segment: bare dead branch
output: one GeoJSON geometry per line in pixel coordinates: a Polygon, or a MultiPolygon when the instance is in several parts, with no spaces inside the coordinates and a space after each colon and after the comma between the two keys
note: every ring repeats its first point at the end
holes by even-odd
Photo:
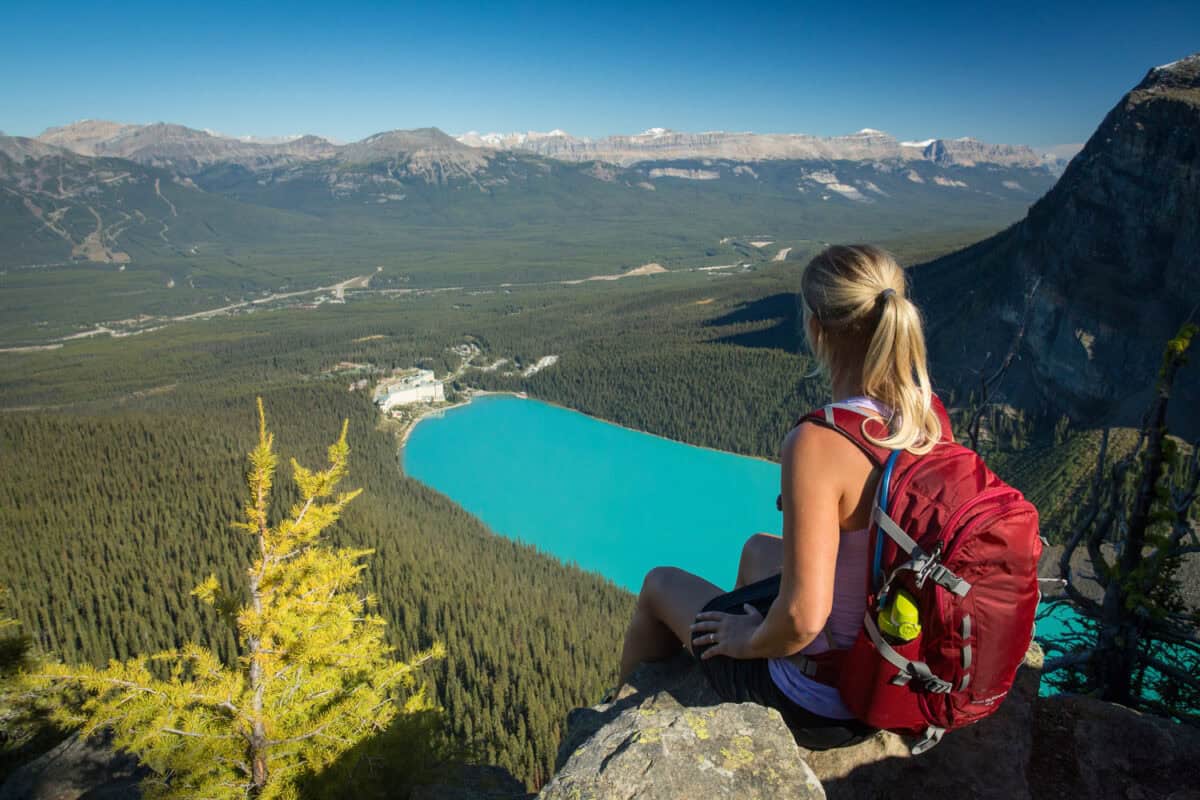
{"type": "Polygon", "coordinates": [[[1193,689],[1200,690],[1200,677],[1179,668],[1154,657],[1140,654],[1138,660],[1145,665],[1152,668],[1176,682],[1193,689]]]}
{"type": "Polygon", "coordinates": [[[187,731],[169,727],[164,727],[160,729],[162,732],[181,736],[206,739],[229,739],[242,738],[237,736],[229,734],[212,734],[187,731]]]}
{"type": "Polygon", "coordinates": [[[1078,651],[1073,651],[1062,656],[1046,660],[1043,665],[1043,674],[1049,673],[1065,667],[1076,666],[1085,663],[1090,660],[1094,653],[1093,649],[1078,651]]]}

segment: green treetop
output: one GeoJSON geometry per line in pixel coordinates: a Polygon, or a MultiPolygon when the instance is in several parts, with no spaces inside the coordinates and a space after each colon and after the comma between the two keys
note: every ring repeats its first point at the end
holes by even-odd
{"type": "Polygon", "coordinates": [[[235,665],[224,665],[208,648],[197,644],[100,668],[58,665],[41,668],[32,683],[57,689],[59,720],[82,725],[85,733],[111,727],[116,745],[137,755],[154,773],[144,787],[149,797],[280,798],[295,797],[298,781],[329,766],[340,755],[373,734],[383,731],[398,714],[425,711],[433,706],[414,675],[419,666],[444,654],[440,644],[406,662],[396,660],[384,639],[384,620],[368,611],[373,602],[357,591],[368,550],[332,549],[320,537],[361,490],[335,493],[347,465],[346,423],[338,440],[328,448],[329,468],[313,472],[291,461],[301,500],[273,527],[267,515],[277,458],[259,398],[259,442],[251,453],[245,519],[234,526],[256,539],[258,557],[247,571],[248,602],[242,604],[211,576],[192,592],[235,624],[240,652],[235,665]]]}

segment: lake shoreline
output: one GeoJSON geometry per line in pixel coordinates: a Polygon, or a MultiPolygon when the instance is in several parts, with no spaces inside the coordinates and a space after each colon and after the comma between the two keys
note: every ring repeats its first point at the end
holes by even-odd
{"type": "Polygon", "coordinates": [[[402,462],[403,451],[414,429],[423,421],[444,412],[467,406],[477,397],[496,396],[509,396],[524,400],[530,400],[584,416],[597,421],[632,432],[657,438],[668,442],[711,452],[751,459],[778,466],[780,462],[760,456],[727,451],[712,447],[684,442],[662,435],[638,429],[545,399],[530,396],[524,392],[483,390],[470,390],[465,399],[446,406],[426,409],[417,415],[399,436],[398,450],[402,462]]]}
{"type": "Polygon", "coordinates": [[[477,397],[507,395],[522,399],[529,399],[523,393],[503,391],[472,390],[466,394],[466,399],[457,401],[449,405],[430,407],[421,411],[407,425],[403,431],[399,434],[398,451],[402,454],[405,447],[413,431],[421,422],[428,418],[434,417],[448,411],[467,406],[477,397]]]}

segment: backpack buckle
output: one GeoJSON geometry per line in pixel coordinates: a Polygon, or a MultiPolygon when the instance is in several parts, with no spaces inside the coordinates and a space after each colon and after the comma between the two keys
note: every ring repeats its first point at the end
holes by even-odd
{"type": "Polygon", "coordinates": [[[936,583],[954,594],[963,597],[970,591],[971,585],[961,578],[939,561],[942,550],[942,543],[938,542],[930,555],[913,559],[913,570],[915,574],[915,584],[918,590],[922,588],[926,580],[931,579],[936,583]]]}
{"type": "Polygon", "coordinates": [[[931,749],[940,742],[946,732],[945,728],[931,725],[926,728],[922,738],[912,746],[910,751],[913,756],[919,755],[931,749]]]}
{"type": "Polygon", "coordinates": [[[939,570],[945,570],[945,567],[939,563],[937,559],[939,553],[935,552],[934,554],[921,556],[913,559],[912,567],[915,578],[915,585],[918,590],[922,589],[925,582],[939,570]]]}

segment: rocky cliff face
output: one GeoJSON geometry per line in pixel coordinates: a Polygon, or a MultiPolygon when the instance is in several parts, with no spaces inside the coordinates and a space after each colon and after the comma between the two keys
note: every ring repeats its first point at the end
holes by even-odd
{"type": "MultiPolygon", "coordinates": [[[[1003,387],[1011,402],[1055,414],[1064,412],[1084,421],[1135,424],[1144,409],[1165,342],[1200,303],[1200,54],[1152,70],[1109,114],[1054,187],[1019,224],[975,246],[913,269],[914,287],[928,317],[935,376],[939,382],[972,386],[980,369],[994,369],[1024,325],[1017,365],[1003,387]]],[[[1192,406],[1200,397],[1200,375],[1192,368],[1180,376],[1176,407],[1192,406]]],[[[1200,417],[1178,413],[1173,421],[1178,433],[1191,436],[1200,433],[1200,417]]]]}
{"type": "Polygon", "coordinates": [[[785,160],[932,161],[940,165],[974,166],[983,163],[1030,168],[1042,167],[1043,159],[1027,146],[986,144],[972,139],[945,140],[935,139],[917,143],[901,142],[881,131],[866,129],[847,136],[822,137],[800,134],[764,134],[728,132],[683,133],[654,127],[640,134],[610,136],[594,140],[573,137],[560,130],[545,134],[480,135],[472,133],[459,137],[459,141],[474,147],[525,151],[560,160],[571,161],[597,160],[626,166],[652,160],[720,159],[739,161],[785,160]]]}
{"type": "Polygon", "coordinates": [[[1066,797],[1196,800],[1200,797],[1200,731],[1087,698],[1039,698],[1041,652],[1033,646],[1009,696],[994,716],[948,735],[936,748],[919,757],[911,756],[905,739],[883,732],[856,746],[817,753],[797,748],[778,713],[756,705],[721,703],[687,657],[641,668],[612,704],[572,711],[560,752],[556,777],[542,789],[539,800],[738,797],[922,800],[937,797],[1055,800],[1066,797]]]}

